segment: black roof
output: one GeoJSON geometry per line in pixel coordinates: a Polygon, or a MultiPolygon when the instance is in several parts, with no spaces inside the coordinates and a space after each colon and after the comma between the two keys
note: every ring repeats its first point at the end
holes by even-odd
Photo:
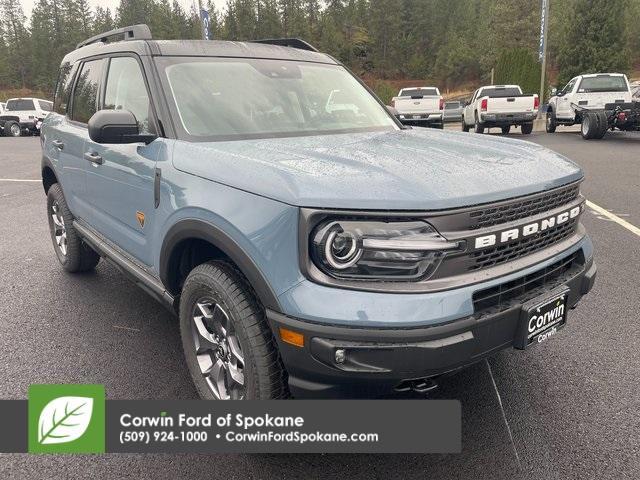
{"type": "Polygon", "coordinates": [[[78,44],[78,48],[65,56],[63,62],[74,62],[79,59],[100,55],[107,53],[130,52],[143,56],[187,56],[278,59],[338,64],[338,62],[330,56],[316,51],[312,46],[299,39],[282,39],[262,40],[254,42],[221,41],[211,40],[152,40],[147,25],[136,25],[115,30],[98,35],[78,44]],[[123,37],[120,41],[106,43],[109,37],[123,37]]]}

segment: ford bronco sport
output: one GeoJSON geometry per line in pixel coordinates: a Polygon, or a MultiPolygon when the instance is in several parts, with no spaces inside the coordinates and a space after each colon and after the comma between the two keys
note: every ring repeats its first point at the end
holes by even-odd
{"type": "Polygon", "coordinates": [[[580,222],[585,200],[580,193],[583,171],[564,157],[534,144],[502,138],[441,131],[403,128],[382,103],[340,63],[299,40],[282,39],[257,42],[192,41],[154,41],[147,27],[140,24],[89,39],[63,59],[53,112],[44,121],[42,174],[51,236],[58,260],[69,273],[93,269],[103,257],[111,262],[178,315],[187,364],[200,395],[213,399],[258,399],[296,397],[374,396],[397,390],[429,391],[438,376],[457,370],[507,347],[523,349],[554,336],[567,321],[567,313],[591,288],[596,274],[592,244],[580,222]],[[326,109],[327,99],[338,89],[346,107],[326,109]]]}

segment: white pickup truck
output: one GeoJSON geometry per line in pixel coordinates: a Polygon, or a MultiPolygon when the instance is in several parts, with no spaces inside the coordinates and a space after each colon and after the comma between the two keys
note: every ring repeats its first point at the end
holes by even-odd
{"type": "Polygon", "coordinates": [[[32,98],[15,98],[7,100],[4,110],[0,115],[0,132],[7,136],[12,136],[17,137],[26,134],[38,135],[41,123],[53,107],[53,103],[47,100],[32,98]]]}
{"type": "Polygon", "coordinates": [[[401,89],[396,97],[392,98],[392,106],[396,109],[398,119],[404,124],[410,124],[431,126],[442,129],[443,127],[443,120],[444,100],[437,87],[412,87],[401,89]]]}
{"type": "Polygon", "coordinates": [[[484,133],[486,128],[499,127],[505,135],[509,132],[512,126],[520,127],[522,134],[531,134],[533,127],[533,121],[537,116],[539,105],[539,98],[537,94],[529,95],[523,94],[521,88],[517,85],[491,85],[478,88],[471,99],[466,105],[463,112],[462,130],[468,132],[472,126],[476,133],[484,133]]]}
{"type": "Polygon", "coordinates": [[[614,73],[600,73],[594,74],[581,75],[574,78],[560,91],[552,88],[552,98],[550,98],[546,114],[546,131],[554,134],[558,125],[568,126],[582,123],[584,113],[591,110],[596,111],[604,110],[607,104],[624,104],[632,102],[632,95],[628,80],[624,74],[614,73]]]}

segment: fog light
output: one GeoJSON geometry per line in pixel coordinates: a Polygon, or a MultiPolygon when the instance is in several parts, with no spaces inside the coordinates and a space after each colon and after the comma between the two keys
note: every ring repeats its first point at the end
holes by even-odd
{"type": "Polygon", "coordinates": [[[337,349],[335,352],[335,361],[337,364],[341,364],[345,362],[346,356],[345,350],[343,349],[337,349]]]}

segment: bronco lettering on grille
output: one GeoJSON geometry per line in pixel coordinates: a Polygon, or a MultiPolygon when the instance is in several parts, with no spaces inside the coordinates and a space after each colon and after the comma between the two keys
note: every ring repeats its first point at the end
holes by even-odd
{"type": "Polygon", "coordinates": [[[474,241],[474,249],[479,249],[489,247],[506,243],[523,237],[527,237],[560,225],[580,215],[584,207],[584,202],[580,205],[553,216],[534,222],[493,234],[476,237],[474,241]]]}

